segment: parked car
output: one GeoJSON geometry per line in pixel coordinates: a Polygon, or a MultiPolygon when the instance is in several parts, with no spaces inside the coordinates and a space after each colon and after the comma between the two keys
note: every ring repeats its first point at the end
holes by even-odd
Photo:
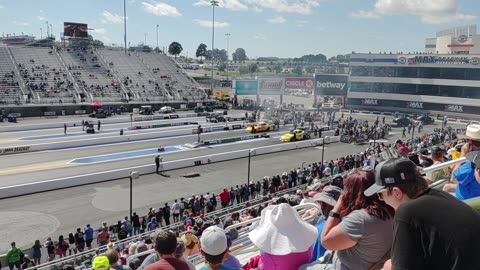
{"type": "Polygon", "coordinates": [[[397,118],[396,118],[392,121],[393,125],[393,126],[400,127],[406,127],[411,123],[411,119],[410,119],[406,117],[399,117],[397,118]]]}
{"type": "Polygon", "coordinates": [[[196,113],[209,112],[213,112],[213,108],[209,106],[198,106],[194,108],[194,112],[196,113]]]}
{"type": "Polygon", "coordinates": [[[416,120],[421,122],[426,125],[428,124],[432,124],[436,122],[435,121],[434,118],[433,118],[429,116],[421,116],[416,119],[416,120]]]}
{"type": "Polygon", "coordinates": [[[159,109],[159,113],[174,113],[175,111],[175,109],[169,106],[164,106],[159,109]]]}

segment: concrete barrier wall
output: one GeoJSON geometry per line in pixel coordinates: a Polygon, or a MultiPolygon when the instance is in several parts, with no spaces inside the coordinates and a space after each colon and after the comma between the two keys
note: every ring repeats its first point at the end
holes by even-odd
{"type": "MultiPolygon", "coordinates": [[[[58,121],[50,123],[34,124],[29,125],[25,125],[17,124],[19,125],[1,126],[0,124],[0,132],[24,131],[28,130],[47,129],[56,128],[63,129],[65,123],[69,126],[67,127],[81,126],[81,121],[67,121],[62,122],[58,121]]],[[[164,119],[168,120],[168,119],[191,118],[196,117],[204,119],[204,116],[199,117],[197,113],[189,113],[185,114],[178,114],[162,115],[140,116],[134,116],[131,122],[155,121],[164,119]],[[176,117],[164,118],[171,116],[177,116],[176,117]]],[[[101,119],[93,118],[89,118],[83,119],[88,122],[92,121],[96,124],[97,121],[100,120],[102,124],[130,123],[131,121],[130,117],[111,118],[101,119]]]]}
{"type": "MultiPolygon", "coordinates": [[[[77,186],[96,183],[129,177],[130,172],[135,171],[139,172],[141,175],[155,173],[155,165],[143,165],[129,168],[119,169],[95,173],[62,178],[43,181],[6,187],[0,188],[0,199],[59,189],[64,188],[77,186]]],[[[206,164],[231,160],[248,157],[249,149],[240,150],[215,154],[196,157],[166,162],[162,163],[162,170],[166,171],[206,164]]],[[[312,141],[296,142],[256,148],[255,151],[251,153],[253,156],[278,152],[319,145],[321,145],[322,139],[310,140],[312,141]]],[[[326,137],[326,143],[337,142],[340,138],[339,137],[326,137]]]]}

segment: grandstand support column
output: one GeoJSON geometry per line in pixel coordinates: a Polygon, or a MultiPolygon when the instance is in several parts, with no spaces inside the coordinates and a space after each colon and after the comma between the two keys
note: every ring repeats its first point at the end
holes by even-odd
{"type": "MultiPolygon", "coordinates": [[[[131,172],[129,176],[130,184],[130,200],[129,217],[129,218],[130,223],[133,215],[133,180],[139,178],[139,173],[135,171],[133,172],[131,172]]],[[[133,231],[132,230],[130,233],[131,237],[133,235],[133,231]]],[[[131,229],[133,230],[133,228],[131,229]]]]}
{"type": "Polygon", "coordinates": [[[322,139],[322,148],[321,163],[321,177],[323,177],[323,170],[324,158],[325,142],[325,135],[322,139]]]}
{"type": "Polygon", "coordinates": [[[124,42],[125,50],[125,54],[127,54],[127,24],[126,19],[127,21],[126,12],[126,0],[124,0],[124,19],[123,17],[124,25],[124,42]]]}
{"type": "Polygon", "coordinates": [[[159,28],[159,24],[156,24],[156,48],[158,49],[157,52],[158,54],[159,50],[159,41],[158,36],[159,28]]]}
{"type": "MultiPolygon", "coordinates": [[[[213,0],[210,2],[212,6],[212,40],[211,59],[211,89],[210,93],[213,93],[214,81],[214,48],[215,24],[215,6],[218,6],[219,1],[215,0],[213,0]]],[[[209,94],[208,97],[210,96],[209,94]]]]}

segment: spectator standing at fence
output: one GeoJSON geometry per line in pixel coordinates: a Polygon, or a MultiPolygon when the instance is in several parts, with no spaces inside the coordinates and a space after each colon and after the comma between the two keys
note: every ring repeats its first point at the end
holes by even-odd
{"type": "Polygon", "coordinates": [[[108,231],[108,228],[105,227],[100,229],[98,234],[97,237],[97,243],[99,246],[103,246],[107,245],[109,240],[110,234],[108,231]]]}
{"type": "Polygon", "coordinates": [[[66,136],[67,132],[67,125],[68,124],[64,123],[64,133],[66,136]]]}
{"type": "Polygon", "coordinates": [[[85,243],[84,234],[79,227],[77,230],[74,236],[75,241],[74,241],[76,248],[79,252],[83,252],[85,248],[85,243]]]}
{"type": "Polygon", "coordinates": [[[47,250],[47,254],[48,256],[47,261],[53,261],[55,258],[55,247],[53,241],[52,242],[51,237],[48,237],[46,243],[45,241],[45,246],[47,250]]]}
{"type": "Polygon", "coordinates": [[[139,233],[141,224],[140,221],[140,219],[137,213],[135,212],[134,212],[132,217],[133,231],[133,235],[137,235],[139,233]]]}
{"type": "Polygon", "coordinates": [[[219,194],[222,207],[223,208],[227,207],[229,203],[230,197],[230,193],[227,188],[223,188],[225,189],[219,194]]]}
{"type": "Polygon", "coordinates": [[[167,226],[171,225],[170,224],[171,209],[169,205],[167,204],[169,203],[165,203],[165,207],[163,209],[163,213],[166,227],[167,226]]]}
{"type": "Polygon", "coordinates": [[[179,218],[181,209],[180,205],[177,200],[176,198],[173,203],[171,209],[172,210],[173,222],[175,223],[179,222],[179,218]]]}
{"type": "Polygon", "coordinates": [[[42,246],[40,242],[40,240],[36,240],[33,246],[32,247],[34,263],[34,265],[39,265],[41,262],[41,250],[42,246]]]}
{"type": "Polygon", "coordinates": [[[64,239],[63,235],[60,235],[56,246],[56,255],[57,255],[61,258],[66,256],[66,253],[69,247],[69,245],[64,239]]]}
{"type": "Polygon", "coordinates": [[[90,226],[90,224],[87,224],[85,229],[84,230],[85,236],[85,240],[87,248],[90,249],[92,248],[91,244],[93,240],[93,235],[94,231],[93,230],[90,226]]]}
{"type": "Polygon", "coordinates": [[[364,192],[366,196],[377,196],[395,209],[394,224],[394,240],[391,252],[391,259],[385,263],[383,270],[398,269],[477,269],[479,264],[478,257],[478,250],[480,250],[480,216],[473,208],[442,191],[428,188],[426,181],[420,174],[415,164],[406,158],[396,158],[379,163],[375,169],[376,179],[374,184],[364,192]],[[435,209],[442,209],[436,212],[435,209]],[[448,213],[447,218],[444,213],[448,213]]]}
{"type": "Polygon", "coordinates": [[[85,120],[82,120],[82,124],[81,122],[82,126],[82,131],[86,130],[84,129],[85,127],[85,120]]]}
{"type": "Polygon", "coordinates": [[[98,120],[97,125],[97,130],[100,131],[101,127],[101,122],[102,121],[98,120]]]}
{"type": "Polygon", "coordinates": [[[69,246],[68,250],[69,252],[69,256],[73,255],[72,254],[72,250],[76,255],[77,252],[75,242],[75,238],[73,234],[74,233],[69,233],[68,240],[69,246]]]}

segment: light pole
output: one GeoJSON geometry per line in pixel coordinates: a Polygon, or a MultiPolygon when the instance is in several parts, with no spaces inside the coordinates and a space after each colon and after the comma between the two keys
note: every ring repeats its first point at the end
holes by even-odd
{"type": "Polygon", "coordinates": [[[256,155],[256,150],[254,149],[249,149],[248,161],[248,165],[247,182],[247,188],[248,188],[250,181],[250,176],[251,160],[251,154],[256,155]]]}
{"type": "Polygon", "coordinates": [[[126,19],[127,21],[126,12],[126,0],[124,0],[124,19],[123,17],[124,23],[124,40],[125,54],[127,54],[127,24],[126,19]]]}
{"type": "Polygon", "coordinates": [[[43,30],[44,29],[40,28],[41,34],[41,39],[43,39],[43,30]]]}
{"type": "MultiPolygon", "coordinates": [[[[129,176],[130,184],[130,209],[129,214],[130,222],[132,219],[133,201],[133,180],[139,178],[139,173],[135,171],[133,172],[131,172],[129,176]]],[[[132,232],[131,230],[130,234],[133,235],[133,231],[132,232]]],[[[132,226],[132,231],[133,229],[133,227],[132,226]]]]}
{"type": "Polygon", "coordinates": [[[226,71],[226,76],[227,78],[226,78],[228,82],[228,72],[229,58],[229,38],[231,35],[230,33],[226,33],[225,35],[227,38],[227,56],[226,71]]]}
{"type": "Polygon", "coordinates": [[[156,27],[156,44],[157,54],[159,51],[158,36],[159,28],[159,24],[157,24],[156,27]]]}
{"type": "Polygon", "coordinates": [[[144,33],[144,46],[148,45],[147,44],[146,41],[147,37],[147,33],[144,33]]]}
{"type": "Polygon", "coordinates": [[[215,26],[215,7],[218,6],[219,1],[215,0],[211,0],[210,2],[212,6],[212,40],[211,59],[211,89],[210,93],[213,93],[214,81],[214,38],[215,30],[214,32],[215,26]]]}
{"type": "Polygon", "coordinates": [[[320,169],[321,167],[321,176],[323,179],[323,174],[324,158],[324,154],[325,146],[326,138],[328,137],[323,137],[322,144],[322,152],[321,165],[320,169]]]}
{"type": "Polygon", "coordinates": [[[49,36],[49,25],[48,21],[46,21],[47,31],[47,39],[49,36]]]}

